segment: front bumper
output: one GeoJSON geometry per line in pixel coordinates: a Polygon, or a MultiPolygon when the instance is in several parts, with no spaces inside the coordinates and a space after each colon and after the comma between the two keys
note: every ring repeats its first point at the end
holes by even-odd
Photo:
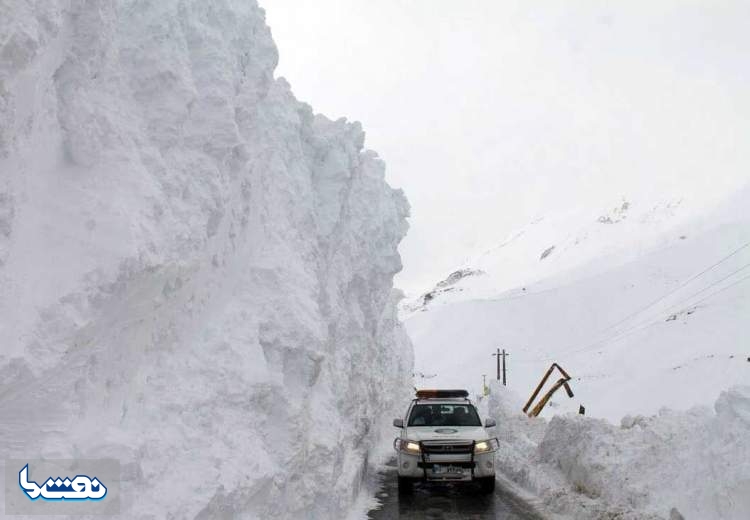
{"type": "Polygon", "coordinates": [[[435,453],[425,452],[424,448],[419,455],[398,450],[398,476],[403,477],[444,482],[448,481],[467,482],[477,478],[494,477],[495,473],[495,451],[478,454],[473,454],[473,447],[470,453],[435,453]]]}

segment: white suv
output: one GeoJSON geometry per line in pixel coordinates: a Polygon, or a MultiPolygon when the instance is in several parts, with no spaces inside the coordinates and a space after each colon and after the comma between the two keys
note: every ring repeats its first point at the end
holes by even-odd
{"type": "Polygon", "coordinates": [[[410,493],[414,481],[429,481],[478,482],[483,492],[490,493],[494,491],[495,481],[494,453],[498,447],[498,440],[488,435],[486,429],[496,426],[495,420],[486,419],[483,426],[475,407],[469,399],[467,390],[418,390],[416,399],[411,402],[404,419],[394,419],[394,426],[401,429],[400,436],[393,441],[398,457],[398,484],[400,493],[410,493]]]}

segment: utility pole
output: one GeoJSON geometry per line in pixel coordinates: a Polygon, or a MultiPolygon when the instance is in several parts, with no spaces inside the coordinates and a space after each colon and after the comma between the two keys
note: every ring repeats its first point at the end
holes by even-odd
{"type": "Polygon", "coordinates": [[[502,358],[502,382],[503,386],[507,386],[506,369],[506,358],[509,354],[503,348],[501,353],[501,348],[497,348],[497,352],[491,356],[497,356],[497,380],[499,381],[501,378],[501,356],[502,358]]]}
{"type": "Polygon", "coordinates": [[[486,374],[482,374],[483,380],[483,390],[482,395],[484,396],[488,395],[488,389],[486,383],[486,374]]]}
{"type": "Polygon", "coordinates": [[[506,379],[506,356],[508,355],[505,350],[506,349],[503,349],[502,354],[503,359],[502,360],[503,383],[503,386],[507,386],[506,379]]]}

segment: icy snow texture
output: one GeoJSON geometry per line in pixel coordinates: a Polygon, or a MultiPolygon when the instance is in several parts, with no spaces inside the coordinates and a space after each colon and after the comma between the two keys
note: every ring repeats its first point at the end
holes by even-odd
{"type": "Polygon", "coordinates": [[[398,388],[408,388],[411,365],[410,346],[396,319],[392,277],[401,267],[396,247],[406,230],[407,200],[384,182],[384,165],[373,152],[363,151],[364,133],[358,124],[326,119],[294,99],[285,80],[272,78],[278,57],[262,12],[254,1],[0,1],[0,338],[0,458],[116,457],[123,463],[123,514],[128,518],[206,518],[233,517],[337,518],[342,515],[356,495],[360,471],[381,427],[376,418],[392,416],[391,407],[404,405],[398,388]]]}
{"type": "Polygon", "coordinates": [[[557,513],[580,520],[610,518],[639,520],[655,518],[668,519],[673,508],[687,519],[745,520],[750,516],[750,387],[735,387],[721,394],[713,411],[707,408],[696,408],[682,413],[663,409],[656,417],[625,417],[620,428],[602,420],[573,415],[556,416],[549,422],[540,418],[530,419],[519,412],[520,401],[509,391],[493,382],[489,405],[490,415],[498,419],[498,435],[501,445],[497,457],[498,470],[522,488],[538,496],[547,507],[557,513]]]}

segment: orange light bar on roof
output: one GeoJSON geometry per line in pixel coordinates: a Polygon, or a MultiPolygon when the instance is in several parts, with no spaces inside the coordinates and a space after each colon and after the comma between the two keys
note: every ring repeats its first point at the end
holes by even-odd
{"type": "Polygon", "coordinates": [[[424,390],[416,390],[416,396],[418,399],[441,398],[467,398],[469,394],[466,390],[455,389],[449,390],[428,389],[424,390]]]}

